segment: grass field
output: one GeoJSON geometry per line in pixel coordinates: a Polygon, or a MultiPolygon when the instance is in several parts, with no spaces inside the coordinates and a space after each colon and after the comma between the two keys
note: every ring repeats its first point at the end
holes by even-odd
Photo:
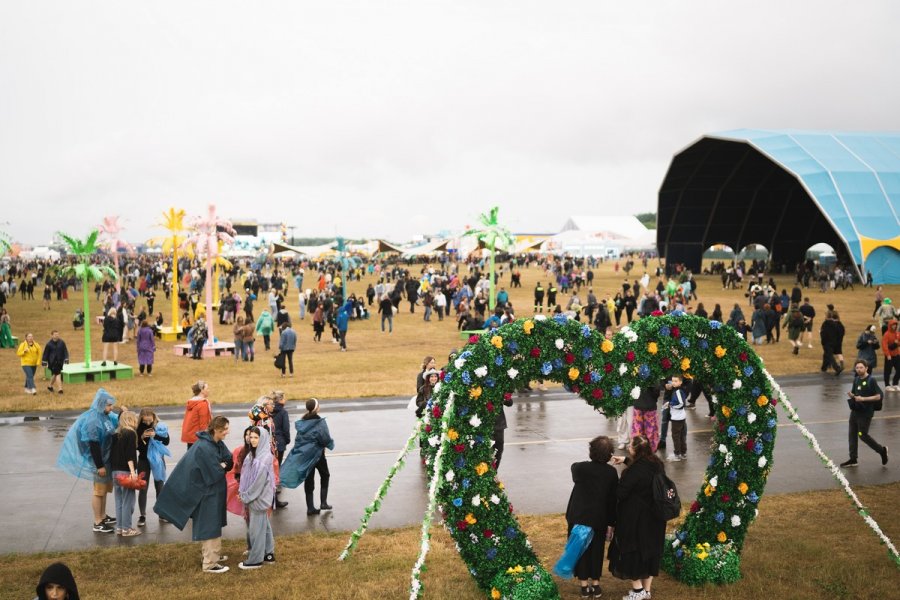
{"type": "MultiPolygon", "coordinates": [[[[405,597],[418,545],[418,529],[370,531],[351,562],[335,561],[349,534],[306,534],[277,538],[278,565],[258,572],[240,572],[235,568],[243,548],[240,541],[225,540],[233,572],[217,577],[199,574],[199,547],[195,544],[159,545],[88,550],[51,555],[0,555],[0,599],[30,597],[42,568],[52,560],[64,560],[74,568],[84,598],[156,597],[219,598],[240,594],[261,598],[383,599],[405,597]]],[[[193,361],[173,355],[170,343],[158,343],[154,377],[107,383],[107,388],[126,406],[181,405],[190,395],[190,383],[201,378],[211,382],[213,403],[246,403],[275,388],[285,389],[289,398],[356,398],[412,395],[414,378],[424,354],[445,358],[449,351],[462,345],[453,319],[423,323],[421,306],[412,316],[403,302],[391,336],[380,332],[378,318],[351,323],[346,354],[328,340],[313,344],[311,322],[296,320],[296,290],[291,289],[288,302],[300,342],[295,356],[296,376],[281,380],[259,338],[255,363],[235,363],[228,359],[193,361]]],[[[689,589],[663,575],[654,586],[655,598],[830,598],[897,597],[898,570],[840,492],[829,491],[765,497],[760,505],[760,519],[751,527],[743,555],[744,580],[726,588],[689,589]]],[[[15,412],[87,408],[97,385],[67,385],[65,395],[51,395],[39,378],[37,396],[24,395],[18,359],[10,349],[0,353],[0,411],[15,412]]],[[[15,336],[32,330],[42,344],[53,327],[62,330],[74,362],[83,358],[83,332],[72,332],[70,318],[81,297],[75,293],[68,302],[53,302],[50,312],[41,310],[41,302],[14,299],[8,304],[15,336]]],[[[446,533],[436,528],[425,580],[427,598],[482,599],[446,533]]],[[[830,301],[841,311],[847,334],[844,346],[847,361],[854,359],[856,335],[871,321],[873,290],[857,287],[856,291],[808,292],[820,315],[830,301]]],[[[544,565],[554,563],[564,544],[565,525],[561,514],[520,517],[544,565]]],[[[900,539],[900,521],[890,518],[900,510],[900,484],[859,489],[859,495],[890,538],[900,539]]],[[[774,375],[817,372],[821,360],[817,338],[812,349],[793,357],[786,341],[758,349],[774,375]]],[[[699,295],[709,311],[718,302],[726,314],[736,301],[750,314],[743,291],[722,290],[717,277],[699,277],[699,295]]],[[[536,268],[523,269],[523,288],[508,291],[520,317],[530,315],[534,283],[547,277],[536,268]]],[[[623,278],[608,263],[595,270],[594,292],[600,297],[617,291],[623,278]]],[[[606,597],[619,597],[628,589],[625,583],[604,578],[606,597]]],[[[120,346],[120,361],[137,366],[134,343],[120,346]]],[[[564,598],[578,597],[573,582],[559,582],[564,598]]],[[[371,277],[350,284],[350,292],[363,293],[371,277]]],[[[93,329],[94,359],[100,359],[100,330],[93,329]]],[[[790,287],[793,278],[775,277],[780,287],[790,287]]],[[[900,286],[893,286],[886,295],[900,296],[900,286]]],[[[156,306],[167,308],[162,297],[156,306]]],[[[93,316],[100,306],[92,302],[93,316]]],[[[234,518],[231,527],[242,525],[234,518]]]]}
{"type": "MultiPolygon", "coordinates": [[[[85,550],[58,554],[0,555],[0,599],[31,598],[43,567],[58,559],[68,564],[75,573],[82,598],[176,598],[180,600],[206,600],[223,598],[341,600],[378,600],[408,598],[409,575],[418,549],[418,528],[368,532],[349,562],[336,561],[349,534],[279,536],[276,530],[276,565],[245,573],[235,567],[245,546],[238,539],[223,542],[231,571],[222,575],[201,574],[199,544],[158,545],[85,550]]],[[[742,556],[743,579],[730,586],[690,588],[663,574],[654,581],[653,598],[670,600],[694,598],[740,600],[758,600],[762,598],[852,600],[864,598],[897,598],[898,570],[839,490],[775,496],[767,495],[760,503],[760,516],[750,529],[742,556]]],[[[476,600],[486,598],[474,585],[447,534],[436,525],[424,579],[426,599],[476,600]]],[[[557,561],[565,542],[565,522],[562,515],[522,516],[521,521],[545,567],[557,561]]],[[[900,520],[889,518],[900,510],[900,484],[858,489],[889,537],[900,539],[900,520]]],[[[605,572],[601,582],[605,598],[618,598],[628,591],[628,583],[610,578],[605,572]]],[[[564,599],[578,598],[576,582],[556,580],[564,599]]],[[[229,527],[242,527],[235,518],[229,527]]]]}
{"type": "MultiPolygon", "coordinates": [[[[348,337],[349,352],[341,353],[326,332],[321,343],[313,343],[311,320],[298,320],[297,290],[289,289],[288,304],[299,340],[295,358],[295,377],[282,379],[272,365],[273,352],[265,353],[261,338],[256,341],[257,359],[254,363],[235,363],[225,358],[196,361],[173,355],[172,343],[158,343],[153,377],[107,383],[107,389],[128,407],[182,404],[190,395],[190,384],[200,378],[210,382],[212,403],[247,403],[277,387],[285,390],[289,398],[358,398],[413,395],[415,378],[423,357],[432,354],[442,365],[451,350],[464,344],[456,330],[455,318],[425,323],[421,306],[411,315],[404,301],[394,321],[394,334],[381,333],[379,318],[351,322],[348,337]]],[[[97,387],[93,384],[69,385],[63,395],[50,395],[42,379],[37,379],[38,396],[30,396],[22,392],[24,378],[14,351],[4,350],[0,356],[0,412],[87,408],[97,387]]],[[[83,360],[84,333],[71,331],[71,315],[81,303],[81,293],[73,293],[67,302],[52,302],[51,311],[42,311],[40,300],[24,301],[17,297],[8,302],[14,334],[23,339],[26,332],[32,332],[43,346],[52,328],[59,328],[66,342],[73,362],[83,360]]],[[[812,303],[823,316],[826,303],[832,303],[840,310],[847,333],[844,346],[846,361],[855,358],[855,339],[871,320],[874,291],[859,286],[854,290],[821,293],[812,289],[808,290],[812,303]]],[[[793,357],[787,341],[758,348],[770,371],[776,375],[817,372],[821,357],[816,330],[812,349],[793,357]]],[[[748,319],[751,314],[742,290],[722,290],[718,277],[697,277],[699,297],[710,313],[715,303],[720,303],[726,318],[734,303],[740,303],[748,319]]],[[[499,284],[507,287],[518,316],[532,315],[533,291],[536,281],[548,282],[544,272],[535,267],[522,269],[522,288],[510,289],[508,275],[499,284]]],[[[612,262],[595,268],[594,290],[599,299],[619,289],[624,275],[615,273],[612,262]]],[[[135,344],[131,342],[120,346],[120,361],[137,367],[135,344]]],[[[100,359],[100,327],[92,327],[93,358],[100,359]]],[[[348,290],[362,295],[373,277],[349,283],[348,290]]],[[[217,334],[223,341],[231,340],[231,326],[220,326],[217,334]]],[[[778,276],[775,283],[790,290],[793,277],[778,276]]],[[[156,307],[169,315],[163,293],[158,296],[156,307]]],[[[900,286],[886,286],[887,295],[900,296],[900,286]]],[[[100,306],[92,297],[91,318],[99,314],[100,306]]],[[[558,301],[564,306],[570,296],[560,294],[558,301]]],[[[315,275],[307,272],[307,281],[315,281],[315,275]]],[[[257,302],[257,315],[263,307],[257,302]]]]}

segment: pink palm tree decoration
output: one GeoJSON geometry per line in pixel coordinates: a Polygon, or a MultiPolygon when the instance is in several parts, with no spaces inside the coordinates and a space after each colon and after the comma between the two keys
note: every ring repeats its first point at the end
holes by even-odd
{"type": "Polygon", "coordinates": [[[206,265],[205,294],[206,321],[208,332],[207,346],[214,344],[214,319],[211,314],[213,302],[212,269],[214,263],[219,256],[219,240],[231,245],[234,241],[232,236],[236,233],[230,221],[219,219],[216,214],[216,208],[214,204],[209,204],[207,218],[194,217],[190,224],[192,233],[184,243],[183,247],[192,245],[196,254],[205,256],[206,265]]]}
{"type": "Polygon", "coordinates": [[[134,252],[134,248],[127,242],[119,237],[124,228],[118,222],[119,218],[117,215],[105,216],[99,230],[105,235],[100,245],[105,248],[112,256],[116,278],[116,291],[120,293],[121,291],[118,262],[118,251],[120,248],[124,249],[130,254],[134,252]]]}

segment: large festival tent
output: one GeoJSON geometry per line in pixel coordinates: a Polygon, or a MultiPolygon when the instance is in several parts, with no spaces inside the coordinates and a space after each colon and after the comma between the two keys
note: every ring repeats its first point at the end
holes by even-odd
{"type": "Polygon", "coordinates": [[[839,259],[853,265],[862,280],[871,272],[874,283],[900,283],[900,133],[858,133],[815,131],[742,129],[705,135],[674,155],[659,192],[657,247],[669,264],[678,263],[699,270],[703,251],[716,244],[726,244],[736,251],[752,243],[766,246],[776,264],[785,263],[789,269],[805,258],[808,247],[825,242],[834,248],[839,259]]]}

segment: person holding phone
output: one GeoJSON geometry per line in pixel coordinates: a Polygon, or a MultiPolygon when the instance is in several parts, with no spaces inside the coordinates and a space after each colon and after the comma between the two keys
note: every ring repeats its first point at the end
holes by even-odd
{"type": "Polygon", "coordinates": [[[851,411],[849,421],[849,460],[841,463],[840,468],[858,467],[858,443],[860,439],[881,456],[882,465],[886,465],[888,461],[888,448],[879,444],[870,436],[868,432],[875,409],[875,403],[883,400],[883,394],[875,378],[867,372],[867,363],[863,360],[857,360],[854,366],[855,376],[851,390],[848,394],[848,404],[851,411]]]}

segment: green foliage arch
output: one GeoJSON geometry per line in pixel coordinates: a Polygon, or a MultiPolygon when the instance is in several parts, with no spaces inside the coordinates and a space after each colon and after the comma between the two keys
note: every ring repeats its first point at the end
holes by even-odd
{"type": "Polygon", "coordinates": [[[666,542],[662,567],[676,578],[689,584],[728,583],[739,578],[740,553],[771,468],[777,421],[771,389],[760,359],[737,332],[721,323],[677,312],[668,315],[639,319],[607,341],[597,331],[564,316],[521,319],[481,336],[473,336],[458,358],[446,367],[446,374],[423,418],[421,440],[430,477],[439,476],[436,496],[445,524],[477,584],[492,598],[539,599],[558,598],[557,586],[534,554],[492,465],[492,436],[494,421],[505,397],[529,381],[540,379],[558,381],[609,417],[619,416],[632,404],[641,387],[675,374],[685,374],[713,392],[717,418],[707,470],[701,488],[686,515],[666,542]]]}

